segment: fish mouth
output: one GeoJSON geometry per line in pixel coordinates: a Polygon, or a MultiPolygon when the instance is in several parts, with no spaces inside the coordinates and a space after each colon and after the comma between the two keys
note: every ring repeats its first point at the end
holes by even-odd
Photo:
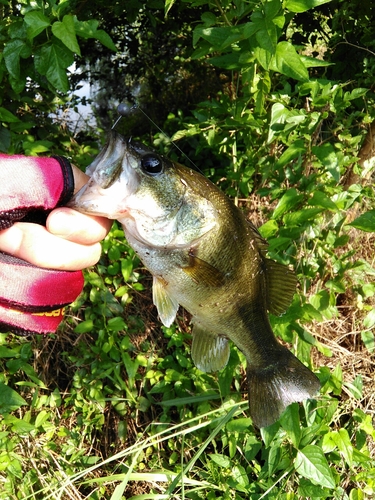
{"type": "Polygon", "coordinates": [[[116,132],[111,130],[108,136],[107,142],[99,154],[87,168],[86,172],[90,177],[89,181],[72,197],[67,206],[85,214],[103,216],[113,219],[124,216],[127,211],[125,207],[120,208],[118,200],[123,200],[126,189],[131,183],[130,177],[135,177],[135,172],[132,173],[126,183],[116,182],[120,178],[123,171],[127,166],[127,156],[129,141],[116,132]],[[114,192],[121,189],[122,193],[116,193],[114,192]],[[118,184],[118,188],[116,190],[116,184],[118,184]]]}

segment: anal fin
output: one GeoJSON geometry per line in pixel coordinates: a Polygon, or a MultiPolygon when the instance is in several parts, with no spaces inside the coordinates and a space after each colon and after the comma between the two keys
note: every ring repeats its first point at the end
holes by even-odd
{"type": "Polygon", "coordinates": [[[228,341],[225,337],[211,334],[203,330],[196,325],[195,325],[193,329],[192,358],[194,363],[199,370],[206,372],[212,372],[220,370],[224,368],[228,361],[230,353],[230,347],[228,341]]]}

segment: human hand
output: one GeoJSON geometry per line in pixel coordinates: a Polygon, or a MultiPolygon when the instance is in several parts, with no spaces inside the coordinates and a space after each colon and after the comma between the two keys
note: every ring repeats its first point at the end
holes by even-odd
{"type": "Polygon", "coordinates": [[[11,331],[21,335],[35,333],[44,334],[55,331],[64,317],[65,306],[74,301],[82,290],[84,283],[81,269],[95,263],[100,257],[100,241],[108,232],[111,222],[99,217],[86,216],[64,206],[88,179],[86,175],[74,167],[63,157],[42,158],[0,154],[0,331],[11,331]],[[45,222],[45,226],[27,220],[45,222]]]}
{"type": "MultiPolygon", "coordinates": [[[[101,251],[100,241],[106,236],[113,221],[100,217],[87,216],[67,207],[60,207],[53,210],[48,216],[46,227],[37,224],[26,222],[16,222],[10,227],[0,232],[0,250],[40,267],[70,271],[79,270],[95,264],[99,259],[101,251]]],[[[78,191],[87,181],[89,177],[77,168],[73,166],[73,171],[75,186],[74,192],[78,191]]]]}

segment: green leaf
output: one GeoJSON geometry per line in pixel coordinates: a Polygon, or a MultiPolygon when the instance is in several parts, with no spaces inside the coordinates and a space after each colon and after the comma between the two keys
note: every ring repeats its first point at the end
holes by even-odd
{"type": "Polygon", "coordinates": [[[319,214],[323,212],[323,208],[306,208],[301,210],[290,213],[284,215],[283,220],[286,226],[294,226],[302,224],[312,219],[315,219],[319,214]]]}
{"type": "Polygon", "coordinates": [[[244,467],[240,465],[236,465],[232,467],[231,472],[231,478],[235,484],[235,488],[239,491],[246,493],[249,491],[247,489],[249,484],[249,480],[248,475],[244,467]]]}
{"type": "Polygon", "coordinates": [[[45,153],[49,151],[53,145],[53,142],[49,141],[35,141],[31,142],[27,141],[23,141],[22,143],[26,155],[32,156],[36,156],[39,153],[45,153]]]}
{"type": "Polygon", "coordinates": [[[272,219],[276,219],[294,207],[303,199],[303,195],[299,194],[295,188],[290,188],[292,189],[287,190],[281,198],[278,203],[276,207],[272,216],[272,219]]]}
{"type": "Polygon", "coordinates": [[[113,42],[109,34],[108,34],[103,30],[96,30],[94,39],[95,38],[99,41],[105,46],[111,50],[112,50],[117,53],[117,48],[116,46],[113,42]]]}
{"type": "Polygon", "coordinates": [[[55,36],[63,42],[66,47],[74,53],[80,54],[80,49],[77,41],[75,29],[74,16],[69,14],[64,16],[62,22],[56,21],[52,26],[52,31],[55,36]]]}
{"type": "Polygon", "coordinates": [[[286,41],[282,41],[277,44],[275,57],[273,59],[271,65],[272,69],[291,78],[301,81],[309,81],[309,75],[307,70],[301,58],[291,43],[286,41]]]}
{"type": "Polygon", "coordinates": [[[362,331],[361,333],[361,337],[364,344],[369,351],[370,353],[374,353],[375,349],[375,340],[374,335],[372,331],[362,331]]]}
{"type": "Polygon", "coordinates": [[[16,410],[20,407],[27,404],[27,402],[14,390],[8,386],[1,382],[0,383],[0,414],[8,413],[16,410]]]}
{"type": "Polygon", "coordinates": [[[286,432],[292,443],[297,449],[300,442],[301,436],[301,428],[299,414],[299,407],[298,403],[293,403],[287,407],[281,416],[279,421],[281,425],[286,432]]]}
{"type": "Polygon", "coordinates": [[[41,410],[37,415],[35,422],[35,427],[40,427],[50,420],[51,416],[46,410],[41,410]]]}
{"type": "Polygon", "coordinates": [[[302,478],[299,482],[298,490],[299,498],[310,498],[315,500],[320,499],[327,498],[331,496],[328,489],[323,489],[322,486],[312,484],[309,480],[302,478]]]}
{"type": "Polygon", "coordinates": [[[84,21],[78,21],[76,17],[77,16],[73,16],[74,22],[75,34],[85,39],[94,38],[101,42],[105,46],[111,50],[116,52],[117,48],[113,42],[110,36],[103,30],[98,30],[99,22],[95,19],[84,21]]]}
{"type": "Polygon", "coordinates": [[[28,58],[31,54],[31,48],[26,41],[19,39],[15,39],[8,42],[4,47],[3,51],[3,55],[6,67],[9,73],[14,79],[18,80],[20,76],[20,58],[28,58]]]}
{"type": "Polygon", "coordinates": [[[350,92],[346,92],[344,96],[344,99],[353,100],[362,97],[368,93],[369,89],[363,88],[355,88],[350,92]]]}
{"type": "MultiPolygon", "coordinates": [[[[256,46],[254,50],[254,54],[259,63],[265,70],[269,70],[272,58],[272,53],[264,49],[259,46],[256,46]]],[[[260,79],[260,82],[262,82],[262,79],[260,79]]]]}
{"type": "Polygon", "coordinates": [[[76,16],[74,16],[74,23],[75,31],[76,35],[81,36],[81,37],[86,39],[91,38],[95,38],[95,34],[96,34],[99,23],[100,22],[95,19],[93,19],[85,21],[81,21],[77,20],[76,16]]]}
{"type": "Polygon", "coordinates": [[[371,210],[367,212],[366,212],[360,216],[348,225],[367,232],[375,232],[375,210],[371,210]]]}
{"type": "Polygon", "coordinates": [[[19,356],[19,354],[18,350],[7,348],[9,347],[4,346],[0,346],[0,358],[10,358],[19,356]]]}
{"type": "Polygon", "coordinates": [[[284,7],[290,11],[296,13],[301,13],[313,8],[330,2],[332,0],[284,0],[284,7]]]}
{"type": "Polygon", "coordinates": [[[6,109],[2,107],[0,107],[0,121],[4,122],[13,123],[21,121],[12,113],[6,109]]]}
{"type": "Polygon", "coordinates": [[[331,373],[330,376],[329,385],[335,395],[340,395],[342,390],[343,377],[341,365],[337,364],[335,368],[331,373]]]}
{"type": "Polygon", "coordinates": [[[213,454],[208,455],[210,459],[218,465],[223,468],[228,468],[230,467],[232,462],[231,461],[229,457],[225,456],[226,455],[211,453],[213,454]]]}
{"type": "Polygon", "coordinates": [[[319,160],[322,165],[332,176],[336,182],[340,182],[340,170],[339,163],[336,150],[333,145],[329,143],[325,143],[320,146],[313,146],[312,151],[316,156],[319,160]]]}
{"type": "Polygon", "coordinates": [[[12,431],[18,434],[24,434],[32,431],[36,428],[35,427],[34,425],[26,421],[27,420],[20,419],[12,415],[7,415],[4,419],[5,424],[11,425],[11,427],[12,431]]]}
{"type": "Polygon", "coordinates": [[[273,139],[277,132],[283,130],[285,121],[289,115],[289,110],[281,103],[278,102],[272,105],[271,111],[271,115],[270,120],[268,138],[266,142],[271,143],[273,139]]]}
{"type": "Polygon", "coordinates": [[[285,150],[277,161],[275,167],[277,169],[282,169],[286,165],[297,158],[298,158],[306,153],[306,146],[304,140],[297,140],[292,144],[285,150]]]}
{"type": "Polygon", "coordinates": [[[215,14],[211,12],[205,12],[201,14],[201,19],[205,25],[206,26],[208,27],[213,25],[216,24],[217,20],[217,18],[215,14]]]}
{"type": "Polygon", "coordinates": [[[267,459],[267,463],[268,475],[270,478],[278,468],[279,468],[281,459],[281,451],[280,446],[275,446],[275,445],[270,447],[267,459]]]}
{"type": "Polygon", "coordinates": [[[354,488],[350,491],[349,498],[349,500],[366,500],[365,494],[362,489],[358,489],[354,488]]]}
{"type": "Polygon", "coordinates": [[[168,13],[174,4],[175,2],[175,0],[165,0],[165,17],[167,17],[168,13]]]}
{"type": "MultiPolygon", "coordinates": [[[[194,29],[193,36],[193,45],[196,45],[200,38],[202,38],[210,43],[217,50],[223,47],[225,41],[234,33],[232,27],[210,27],[198,26],[194,29]]],[[[236,37],[234,41],[235,41],[241,38],[242,34],[236,37]]],[[[236,34],[238,35],[243,32],[237,29],[236,34]]]]}
{"type": "Polygon", "coordinates": [[[226,428],[228,432],[238,432],[242,433],[243,432],[248,433],[250,426],[251,428],[252,420],[249,418],[242,417],[237,419],[232,420],[227,424],[226,428]]]}
{"type": "Polygon", "coordinates": [[[298,450],[294,466],[296,471],[302,476],[314,483],[331,489],[335,488],[335,482],[328,463],[324,454],[320,447],[313,445],[308,445],[301,450],[298,450]]]}
{"type": "Polygon", "coordinates": [[[272,20],[268,17],[259,12],[255,12],[251,17],[251,19],[255,25],[256,33],[255,37],[259,47],[265,50],[271,54],[271,55],[275,54],[277,43],[277,29],[275,25],[272,20]]]}
{"type": "Polygon", "coordinates": [[[331,432],[333,441],[334,441],[349,467],[352,466],[353,456],[353,446],[351,442],[350,437],[347,430],[342,427],[339,431],[335,431],[331,432]]]}
{"type": "Polygon", "coordinates": [[[313,195],[310,199],[308,203],[312,206],[316,206],[335,211],[338,209],[337,205],[324,193],[320,191],[314,191],[313,195]]]}
{"type": "Polygon", "coordinates": [[[50,21],[48,17],[47,17],[40,11],[32,10],[34,11],[27,12],[24,17],[25,22],[28,26],[27,33],[28,38],[31,40],[38,35],[43,31],[50,25],[50,21]]]}
{"type": "Polygon", "coordinates": [[[10,131],[6,128],[2,126],[0,126],[0,151],[7,153],[10,147],[11,143],[11,135],[10,131]]]}
{"type": "Polygon", "coordinates": [[[300,58],[306,68],[315,67],[326,67],[331,66],[334,64],[323,60],[308,56],[304,55],[300,55],[300,58]]]}
{"type": "Polygon", "coordinates": [[[242,65],[239,63],[239,59],[240,53],[233,52],[233,53],[226,54],[221,56],[213,57],[209,59],[209,62],[215,66],[226,69],[231,70],[240,69],[242,65]]]}
{"type": "Polygon", "coordinates": [[[87,320],[83,321],[77,325],[74,329],[74,332],[78,334],[86,333],[92,331],[94,327],[93,321],[90,319],[91,320],[87,320]]]}
{"type": "Polygon", "coordinates": [[[260,227],[258,229],[263,238],[268,239],[276,234],[279,228],[278,223],[274,220],[269,220],[260,227]]]}
{"type": "Polygon", "coordinates": [[[66,70],[74,61],[73,53],[69,50],[58,39],[54,39],[48,44],[43,46],[35,55],[34,61],[36,70],[41,74],[46,76],[49,82],[58,90],[66,93],[69,89],[69,85],[67,77],[66,70]]]}
{"type": "Polygon", "coordinates": [[[372,328],[375,324],[375,309],[371,309],[364,319],[363,322],[364,327],[368,329],[372,328]]]}
{"type": "Polygon", "coordinates": [[[115,317],[114,318],[110,318],[108,321],[108,327],[110,331],[119,332],[117,331],[125,330],[126,328],[126,324],[122,317],[115,317]]]}

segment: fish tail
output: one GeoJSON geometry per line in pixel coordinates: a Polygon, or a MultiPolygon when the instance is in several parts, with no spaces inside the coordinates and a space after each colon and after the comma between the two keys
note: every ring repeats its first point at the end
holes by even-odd
{"type": "Polygon", "coordinates": [[[249,399],[250,415],[254,424],[258,427],[265,427],[274,423],[280,416],[287,406],[294,402],[300,402],[314,396],[320,388],[320,383],[318,378],[289,351],[284,347],[280,345],[281,350],[278,352],[275,360],[264,368],[259,369],[255,369],[248,365],[247,373],[249,393],[249,399]]]}

